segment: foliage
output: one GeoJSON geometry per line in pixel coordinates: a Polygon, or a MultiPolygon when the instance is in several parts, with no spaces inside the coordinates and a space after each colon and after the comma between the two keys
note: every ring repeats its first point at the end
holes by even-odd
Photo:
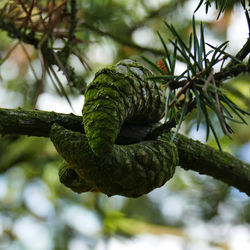
{"type": "MultiPolygon", "coordinates": [[[[223,65],[227,58],[231,58],[232,63],[244,64],[241,60],[225,52],[228,42],[225,42],[216,47],[205,42],[204,28],[202,22],[200,25],[200,40],[197,36],[195,17],[193,15],[192,26],[192,32],[189,37],[188,46],[183,40],[174,27],[166,22],[163,22],[176,40],[168,40],[174,46],[174,53],[170,53],[165,42],[160,34],[158,34],[165,51],[165,56],[159,61],[162,65],[160,67],[156,64],[144,57],[143,58],[155,68],[161,75],[150,77],[150,79],[161,81],[167,90],[167,98],[165,112],[165,120],[174,125],[177,124],[176,134],[187,114],[192,111],[195,106],[197,109],[197,131],[201,122],[201,114],[205,116],[206,132],[206,139],[207,141],[211,130],[221,151],[219,140],[211,118],[210,119],[208,109],[212,110],[218,118],[221,127],[224,133],[230,138],[233,130],[226,120],[229,120],[238,123],[243,123],[247,124],[243,116],[250,113],[243,110],[228,98],[220,88],[221,84],[221,80],[217,80],[214,74],[214,68],[217,64],[222,62],[220,71],[224,70],[223,65]],[[181,74],[175,75],[175,71],[178,53],[179,53],[178,59],[185,63],[187,67],[181,74]],[[233,120],[232,112],[233,113],[241,120],[233,120]],[[213,49],[206,52],[206,45],[213,49]],[[184,78],[186,81],[179,82],[184,78]]],[[[246,12],[247,18],[249,19],[248,13],[246,12]]]]}

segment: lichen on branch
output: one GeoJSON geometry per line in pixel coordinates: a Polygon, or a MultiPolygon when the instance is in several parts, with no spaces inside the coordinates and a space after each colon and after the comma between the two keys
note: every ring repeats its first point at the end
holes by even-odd
{"type": "MultiPolygon", "coordinates": [[[[213,177],[250,195],[250,165],[227,153],[223,153],[197,141],[195,141],[180,134],[177,134],[174,142],[178,150],[179,162],[179,166],[187,170],[192,170],[201,174],[213,177]],[[227,160],[223,160],[225,155],[227,160]]],[[[24,135],[49,137],[52,124],[56,123],[73,131],[83,131],[82,121],[82,117],[70,114],[66,114],[36,110],[10,109],[0,109],[0,133],[4,135],[24,135]]],[[[152,125],[143,125],[124,124],[122,127],[116,143],[123,145],[140,142],[146,140],[147,134],[152,132],[152,125]]],[[[83,181],[67,163],[65,166],[60,169],[59,174],[62,182],[73,190],[79,192],[78,186],[82,189],[83,181]]]]}
{"type": "Polygon", "coordinates": [[[59,153],[69,165],[68,170],[65,162],[60,171],[60,179],[67,186],[78,192],[95,191],[102,192],[110,196],[118,194],[129,197],[137,197],[163,185],[168,180],[173,176],[175,168],[178,163],[178,153],[176,147],[171,141],[169,134],[165,134],[160,138],[155,139],[128,145],[116,145],[115,142],[124,122],[135,124],[149,124],[154,123],[161,119],[164,112],[165,101],[163,89],[160,85],[154,83],[146,78],[153,74],[146,68],[131,60],[124,60],[113,66],[102,70],[97,73],[94,80],[88,87],[85,94],[85,103],[83,109],[83,124],[86,135],[68,130],[55,124],[52,127],[50,137],[56,148],[59,153]]]}
{"type": "Polygon", "coordinates": [[[146,78],[152,76],[152,73],[145,67],[140,65],[134,61],[130,60],[123,60],[115,65],[99,71],[92,82],[88,87],[85,94],[85,103],[83,109],[83,124],[90,146],[97,157],[100,157],[106,153],[110,152],[124,122],[136,124],[145,124],[158,122],[164,113],[165,105],[165,97],[164,92],[160,84],[154,83],[146,78]]]}
{"type": "Polygon", "coordinates": [[[37,136],[50,136],[56,148],[65,161],[59,171],[60,180],[66,186],[77,192],[99,191],[111,196],[117,194],[129,197],[137,197],[161,186],[173,176],[175,168],[178,164],[186,170],[190,169],[216,178],[249,194],[250,176],[250,166],[228,154],[219,152],[207,146],[177,134],[174,143],[170,142],[171,132],[155,122],[159,120],[164,112],[164,89],[159,85],[148,82],[149,71],[142,66],[132,61],[123,61],[114,66],[99,71],[93,81],[86,90],[86,101],[83,110],[83,117],[42,111],[32,111],[0,109],[0,134],[23,134],[37,136]],[[155,135],[154,131],[160,132],[155,135]]]}
{"type": "Polygon", "coordinates": [[[51,139],[55,146],[58,152],[69,164],[68,168],[73,170],[78,174],[71,178],[68,174],[68,170],[65,164],[60,172],[60,179],[69,187],[78,192],[95,191],[104,193],[109,196],[114,195],[122,195],[128,197],[136,197],[149,192],[156,188],[161,186],[174,175],[175,168],[178,164],[178,154],[176,146],[170,142],[170,136],[167,134],[156,140],[150,141],[144,141],[139,143],[128,145],[114,145],[112,152],[105,157],[96,157],[90,147],[86,135],[68,130],[56,124],[51,128],[51,139]],[[81,179],[79,182],[79,176],[81,179]],[[78,181],[76,186],[76,181],[78,181]]]}

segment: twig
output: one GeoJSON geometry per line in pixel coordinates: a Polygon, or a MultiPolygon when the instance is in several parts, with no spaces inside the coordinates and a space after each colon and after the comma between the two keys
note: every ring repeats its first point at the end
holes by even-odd
{"type": "Polygon", "coordinates": [[[175,99],[170,103],[169,108],[170,108],[175,104],[177,99],[182,95],[180,94],[184,94],[186,91],[191,85],[204,71],[203,69],[202,71],[201,71],[194,76],[191,80],[187,81],[187,82],[176,95],[176,99],[175,99]]]}
{"type": "MultiPolygon", "coordinates": [[[[250,38],[248,38],[246,42],[239,52],[237,53],[235,57],[240,60],[243,61],[245,58],[250,52],[250,38]]],[[[227,70],[227,68],[231,68],[232,66],[237,64],[237,61],[232,59],[230,63],[228,63],[226,67],[225,66],[224,70],[227,70]]]]}

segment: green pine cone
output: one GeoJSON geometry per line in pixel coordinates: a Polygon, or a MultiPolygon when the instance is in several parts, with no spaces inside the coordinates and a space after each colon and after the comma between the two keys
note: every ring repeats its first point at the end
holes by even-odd
{"type": "Polygon", "coordinates": [[[147,193],[156,188],[161,186],[173,176],[177,164],[178,166],[178,155],[176,146],[170,142],[170,135],[165,134],[160,138],[127,145],[116,145],[115,141],[124,122],[133,124],[144,125],[155,123],[159,121],[164,113],[165,103],[164,92],[160,85],[146,79],[153,74],[146,68],[130,60],[124,60],[113,66],[99,71],[96,75],[94,80],[88,87],[85,93],[85,102],[82,113],[84,129],[86,134],[71,131],[56,124],[52,125],[50,137],[60,155],[64,158],[65,162],[59,171],[60,181],[74,191],[79,192],[97,191],[109,195],[122,195],[128,197],[137,197],[147,193]]]}
{"type": "Polygon", "coordinates": [[[95,191],[92,187],[85,183],[86,182],[82,179],[80,177],[70,166],[66,161],[65,161],[64,160],[59,169],[59,174],[58,172],[59,178],[61,183],[73,190],[75,192],[80,193],[84,192],[95,191]]]}
{"type": "Polygon", "coordinates": [[[141,124],[151,123],[159,121],[164,113],[165,103],[164,93],[160,85],[147,79],[147,77],[152,76],[152,73],[146,68],[131,60],[123,60],[115,65],[97,72],[94,80],[88,87],[85,93],[85,103],[82,112],[84,129],[90,145],[96,156],[101,157],[106,155],[111,151],[121,127],[124,122],[126,122],[141,124]]]}
{"type": "MultiPolygon", "coordinates": [[[[114,145],[113,149],[109,155],[105,158],[97,158],[90,148],[86,135],[68,130],[54,123],[51,129],[51,139],[59,153],[77,174],[76,180],[71,180],[65,183],[75,191],[98,191],[107,194],[108,196],[117,195],[122,195],[128,197],[137,197],[147,193],[156,188],[161,186],[174,175],[175,167],[178,164],[178,156],[177,149],[173,143],[170,143],[169,135],[165,135],[157,140],[149,141],[144,141],[139,143],[128,145],[114,145]],[[79,176],[83,181],[79,181],[79,176]]],[[[68,178],[70,170],[66,168],[60,174],[61,180],[68,178]]]]}

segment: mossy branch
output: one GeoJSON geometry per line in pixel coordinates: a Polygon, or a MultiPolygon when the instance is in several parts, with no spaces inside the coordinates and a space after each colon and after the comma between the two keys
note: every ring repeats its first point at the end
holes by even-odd
{"type": "Polygon", "coordinates": [[[216,179],[235,187],[241,191],[244,192],[250,196],[250,165],[234,157],[230,154],[225,152],[220,152],[198,141],[195,141],[180,134],[176,138],[175,143],[178,149],[179,159],[179,163],[181,167],[187,170],[192,170],[197,172],[203,174],[213,177],[216,179]]]}
{"type": "Polygon", "coordinates": [[[19,108],[17,109],[0,109],[0,134],[5,135],[11,134],[18,135],[23,135],[43,137],[49,137],[50,131],[51,126],[55,123],[57,123],[66,128],[70,129],[74,131],[83,132],[83,127],[81,124],[81,117],[70,114],[65,114],[45,111],[33,110],[24,110],[19,108]]]}
{"type": "MultiPolygon", "coordinates": [[[[181,167],[187,170],[192,170],[213,177],[230,185],[235,187],[246,194],[250,195],[250,165],[242,161],[227,153],[222,153],[206,145],[188,138],[182,135],[178,134],[174,143],[177,145],[180,163],[181,167]]],[[[27,111],[20,109],[0,109],[0,133],[4,135],[11,134],[48,137],[52,124],[57,123],[66,128],[76,131],[83,132],[82,117],[71,114],[66,114],[35,110],[27,111]]],[[[147,126],[129,125],[129,130],[126,124],[122,128],[118,138],[119,144],[128,144],[143,141],[146,136],[152,129],[152,125],[147,126]]]]}

